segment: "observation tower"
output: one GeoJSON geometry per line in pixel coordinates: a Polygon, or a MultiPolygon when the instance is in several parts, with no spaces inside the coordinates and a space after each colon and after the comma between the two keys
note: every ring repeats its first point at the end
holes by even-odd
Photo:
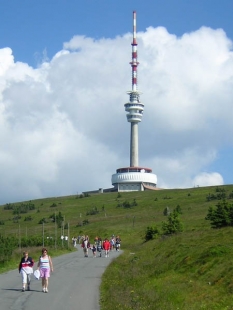
{"type": "Polygon", "coordinates": [[[138,139],[138,124],[142,119],[144,108],[144,104],[141,102],[140,97],[141,92],[137,88],[137,68],[139,64],[137,60],[137,50],[136,27],[136,11],[133,12],[133,40],[131,44],[132,46],[132,60],[130,63],[132,70],[132,89],[126,93],[129,95],[129,101],[124,105],[126,113],[127,121],[131,123],[130,144],[130,167],[118,168],[115,174],[112,175],[112,184],[115,190],[119,192],[128,191],[143,191],[147,189],[156,189],[157,180],[157,176],[154,174],[152,174],[152,170],[149,168],[139,166],[138,139]]]}

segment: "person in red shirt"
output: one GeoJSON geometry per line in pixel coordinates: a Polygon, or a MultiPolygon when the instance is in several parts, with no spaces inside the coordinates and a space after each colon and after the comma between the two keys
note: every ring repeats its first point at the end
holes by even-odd
{"type": "Polygon", "coordinates": [[[109,253],[111,246],[110,242],[109,241],[106,237],[103,243],[103,248],[105,252],[105,257],[109,257],[109,253]]]}

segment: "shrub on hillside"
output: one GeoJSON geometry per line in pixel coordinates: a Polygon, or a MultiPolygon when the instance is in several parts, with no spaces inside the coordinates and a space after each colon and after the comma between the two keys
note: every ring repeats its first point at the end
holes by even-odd
{"type": "Polygon", "coordinates": [[[130,203],[130,202],[126,200],[122,203],[118,202],[117,207],[117,208],[122,207],[126,209],[129,209],[135,206],[137,206],[136,198],[135,200],[134,198],[133,202],[130,203]]]}
{"type": "Polygon", "coordinates": [[[21,216],[17,215],[19,216],[14,216],[12,220],[13,220],[14,223],[18,223],[18,222],[21,218],[21,216]]]}
{"type": "Polygon", "coordinates": [[[99,213],[98,209],[96,208],[98,207],[93,207],[93,209],[89,211],[86,212],[87,217],[89,215],[95,215],[99,213]]]}
{"type": "Polygon", "coordinates": [[[57,204],[56,203],[52,203],[54,204],[50,205],[50,207],[57,207],[57,204]]]}
{"type": "Polygon", "coordinates": [[[233,199],[233,190],[229,195],[228,197],[229,199],[233,199]]]}
{"type": "Polygon", "coordinates": [[[147,227],[146,233],[145,236],[145,241],[147,241],[151,240],[155,238],[159,235],[159,229],[158,231],[157,227],[147,227]]]}
{"type": "Polygon", "coordinates": [[[9,261],[10,257],[11,258],[13,251],[18,245],[18,239],[15,237],[5,237],[1,235],[0,236],[0,263],[3,263],[9,261]]]}
{"type": "Polygon", "coordinates": [[[30,211],[35,209],[35,207],[34,203],[30,202],[28,203],[22,203],[19,205],[14,205],[13,210],[13,214],[21,214],[26,213],[30,211]]]}
{"type": "Polygon", "coordinates": [[[52,221],[57,223],[58,228],[61,228],[62,224],[64,220],[64,217],[60,211],[59,210],[58,214],[54,213],[49,217],[52,221]]]}
{"type": "MultiPolygon", "coordinates": [[[[42,246],[42,241],[43,243],[42,236],[29,236],[27,237],[22,237],[20,241],[21,243],[21,247],[25,248],[29,247],[33,247],[42,246]]],[[[47,242],[47,239],[44,240],[47,242]]],[[[48,245],[47,243],[46,246],[48,245]]]]}
{"type": "Polygon", "coordinates": [[[212,228],[220,228],[229,226],[233,226],[233,204],[230,204],[224,200],[225,201],[219,202],[216,206],[216,208],[212,207],[209,207],[207,215],[204,219],[209,220],[212,228]]]}
{"type": "Polygon", "coordinates": [[[43,219],[39,220],[38,224],[42,224],[47,222],[46,218],[41,218],[43,219]]]}
{"type": "Polygon", "coordinates": [[[4,206],[4,210],[13,210],[14,206],[14,204],[8,203],[4,206]]]}
{"type": "Polygon", "coordinates": [[[219,200],[226,199],[226,193],[224,192],[220,192],[216,194],[211,194],[209,193],[207,197],[206,196],[207,201],[215,200],[219,200]]]}
{"type": "Polygon", "coordinates": [[[88,219],[84,219],[86,220],[83,220],[83,226],[89,224],[89,220],[88,219]]]}
{"type": "Polygon", "coordinates": [[[175,209],[168,217],[167,222],[162,222],[162,226],[163,234],[166,235],[174,234],[183,231],[183,225],[179,218],[179,214],[175,209]]]}
{"type": "Polygon", "coordinates": [[[181,205],[177,205],[175,209],[176,212],[180,214],[182,214],[182,210],[180,206],[181,205]]]}
{"type": "Polygon", "coordinates": [[[117,198],[121,198],[122,196],[120,192],[118,192],[117,198]]]}

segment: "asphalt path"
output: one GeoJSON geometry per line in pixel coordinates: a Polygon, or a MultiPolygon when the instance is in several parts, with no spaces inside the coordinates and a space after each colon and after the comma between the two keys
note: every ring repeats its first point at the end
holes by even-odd
{"type": "Polygon", "coordinates": [[[54,270],[49,280],[49,293],[42,293],[41,280],[36,280],[32,275],[31,284],[31,291],[22,292],[21,276],[18,272],[18,268],[0,275],[0,310],[37,310],[41,309],[60,310],[100,310],[99,301],[99,288],[101,281],[101,276],[111,261],[119,256],[121,252],[111,251],[108,258],[102,257],[93,258],[91,250],[88,258],[85,258],[80,247],[77,251],[57,257],[52,258],[54,270]]]}

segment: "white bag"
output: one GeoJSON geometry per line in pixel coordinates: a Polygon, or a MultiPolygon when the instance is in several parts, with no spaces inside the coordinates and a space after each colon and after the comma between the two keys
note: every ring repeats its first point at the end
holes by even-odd
{"type": "Polygon", "coordinates": [[[34,275],[35,279],[39,280],[40,278],[40,271],[39,270],[35,270],[34,273],[34,275]]]}

